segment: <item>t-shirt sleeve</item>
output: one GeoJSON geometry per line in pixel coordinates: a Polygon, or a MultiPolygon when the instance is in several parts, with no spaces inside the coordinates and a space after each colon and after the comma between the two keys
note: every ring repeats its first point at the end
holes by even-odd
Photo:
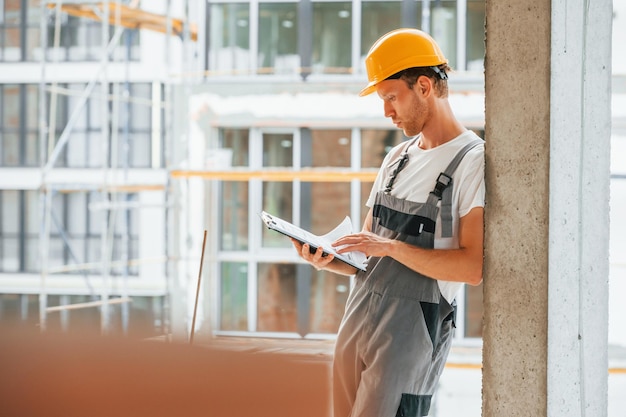
{"type": "Polygon", "coordinates": [[[474,207],[484,207],[485,203],[485,193],[484,170],[485,165],[484,158],[484,145],[480,145],[467,153],[457,170],[459,181],[458,180],[459,192],[459,204],[458,209],[460,218],[467,215],[474,207]]]}

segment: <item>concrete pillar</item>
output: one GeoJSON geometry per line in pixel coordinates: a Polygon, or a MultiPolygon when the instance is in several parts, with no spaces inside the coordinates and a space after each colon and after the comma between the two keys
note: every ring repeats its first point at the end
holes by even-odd
{"type": "Polygon", "coordinates": [[[548,415],[556,417],[607,416],[608,371],[608,287],[609,265],[609,212],[611,104],[611,47],[612,1],[606,0],[594,1],[553,1],[551,32],[551,84],[550,197],[548,327],[548,415]]]}
{"type": "Polygon", "coordinates": [[[608,206],[610,122],[610,46],[612,6],[610,0],[600,0],[592,5],[582,0],[520,2],[516,0],[488,0],[486,19],[486,154],[487,205],[486,210],[483,358],[483,417],[545,416],[556,417],[607,416],[607,368],[608,206]]]}

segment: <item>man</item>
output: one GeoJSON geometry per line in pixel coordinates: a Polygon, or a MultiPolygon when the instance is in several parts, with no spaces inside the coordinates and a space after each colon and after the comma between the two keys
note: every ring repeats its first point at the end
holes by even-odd
{"type": "Polygon", "coordinates": [[[362,232],[339,238],[333,245],[339,252],[360,251],[368,256],[367,272],[359,272],[329,255],[323,257],[321,248],[311,255],[308,245],[293,242],[301,257],[317,268],[344,274],[356,274],[336,342],[333,369],[333,393],[334,417],[428,416],[431,400],[449,352],[454,324],[454,298],[463,283],[478,285],[482,280],[483,249],[484,165],[484,142],[456,119],[448,102],[447,61],[435,41],[426,33],[413,29],[399,29],[386,34],[373,45],[366,58],[369,83],[361,92],[362,96],[376,91],[384,105],[384,114],[411,139],[395,147],[385,158],[367,202],[369,209],[362,232]]]}

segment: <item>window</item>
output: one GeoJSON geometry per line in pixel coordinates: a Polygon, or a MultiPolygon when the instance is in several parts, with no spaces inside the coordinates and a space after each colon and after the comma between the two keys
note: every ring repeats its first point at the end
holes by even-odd
{"type": "Polygon", "coordinates": [[[210,11],[208,61],[208,68],[217,74],[246,73],[250,70],[250,47],[249,43],[250,29],[249,3],[227,3],[225,4],[210,4],[210,11]]]}
{"type": "Polygon", "coordinates": [[[38,109],[38,89],[37,85],[13,84],[0,85],[0,166],[39,166],[38,109]]]}
{"type": "MultiPolygon", "coordinates": [[[[116,123],[118,127],[116,132],[109,132],[108,159],[103,160],[102,143],[102,101],[97,94],[92,94],[80,110],[75,123],[70,132],[70,138],[63,151],[56,166],[79,168],[98,168],[108,164],[109,166],[138,168],[151,167],[153,139],[152,112],[159,110],[151,107],[152,88],[151,84],[112,84],[109,89],[111,94],[117,97],[125,96],[116,103],[107,101],[109,115],[116,106],[118,110],[116,123]]],[[[80,96],[85,88],[84,84],[71,84],[61,87],[62,94],[57,95],[57,111],[56,138],[60,137],[71,116],[80,104],[80,96]]],[[[110,115],[109,125],[113,125],[113,116],[110,115]]],[[[159,135],[162,141],[163,126],[159,135]]],[[[51,99],[49,94],[48,104],[51,99]]]]}
{"type": "MultiPolygon", "coordinates": [[[[220,181],[217,196],[220,206],[217,224],[219,247],[217,255],[219,276],[218,280],[219,334],[251,334],[275,336],[332,337],[338,328],[350,286],[350,278],[325,271],[317,271],[299,259],[288,239],[252,220],[262,209],[320,235],[327,233],[347,215],[352,217],[355,229],[359,230],[367,213],[365,203],[371,191],[372,181],[357,180],[339,181],[288,179],[289,172],[301,170],[339,171],[352,170],[357,171],[370,170],[374,175],[391,148],[408,139],[398,130],[372,129],[254,129],[221,129],[219,146],[233,151],[232,161],[235,168],[249,168],[252,173],[262,170],[285,173],[285,179],[268,181],[253,176],[250,180],[220,181]]],[[[466,286],[457,298],[461,309],[458,317],[461,337],[481,337],[482,288],[466,286]]]]}
{"type": "MultiPolygon", "coordinates": [[[[252,179],[248,181],[220,181],[218,188],[218,199],[220,206],[217,237],[220,243],[217,257],[219,265],[219,320],[219,334],[251,333],[269,335],[283,334],[322,337],[336,333],[344,310],[350,284],[350,277],[319,271],[301,262],[288,239],[261,226],[261,222],[249,222],[256,212],[264,210],[300,225],[317,234],[325,234],[361,204],[359,197],[360,188],[355,188],[351,182],[302,181],[298,180],[270,181],[252,179]]],[[[221,148],[232,150],[232,164],[236,169],[249,168],[254,171],[261,170],[293,172],[301,169],[348,170],[359,165],[359,159],[353,157],[353,151],[361,153],[360,136],[353,137],[354,131],[350,129],[302,129],[222,129],[219,136],[221,148]]],[[[381,130],[368,132],[365,149],[373,146],[375,141],[403,139],[402,133],[381,130]]],[[[372,165],[379,164],[383,156],[380,151],[378,156],[369,157],[372,165]]],[[[357,218],[354,222],[355,229],[361,227],[357,218]]],[[[363,186],[371,188],[371,183],[363,186]]]]}
{"type": "Polygon", "coordinates": [[[484,51],[484,0],[464,0],[462,5],[467,11],[466,16],[457,17],[459,1],[453,0],[424,1],[388,0],[364,0],[358,2],[327,0],[312,0],[310,6],[303,6],[299,2],[275,1],[244,2],[224,0],[219,3],[211,3],[207,30],[209,37],[206,67],[213,75],[258,74],[292,75],[300,73],[305,81],[308,74],[350,74],[364,71],[364,58],[372,45],[379,37],[392,30],[402,27],[415,27],[430,33],[440,45],[452,68],[473,71],[482,66],[484,51]],[[354,15],[360,15],[360,32],[357,43],[353,38],[354,15]],[[459,42],[457,38],[458,28],[463,26],[466,37],[459,42]],[[258,14],[258,22],[251,22],[249,18],[258,14]],[[353,58],[355,45],[358,49],[358,58],[353,58]],[[250,33],[251,28],[259,27],[257,33],[250,33]],[[354,6],[361,7],[355,13],[354,6]]]}
{"type": "Polygon", "coordinates": [[[360,65],[364,65],[364,59],[370,48],[378,38],[392,30],[399,28],[402,22],[401,9],[401,1],[365,1],[362,3],[361,34],[361,61],[360,65]]]}
{"type": "Polygon", "coordinates": [[[24,269],[22,255],[23,239],[20,232],[20,225],[22,222],[21,200],[24,195],[18,191],[2,191],[0,194],[0,232],[1,236],[0,255],[2,271],[11,272],[15,272],[24,269]]]}
{"type": "Polygon", "coordinates": [[[430,30],[427,30],[436,40],[448,61],[450,67],[457,68],[457,40],[456,36],[457,32],[457,25],[456,0],[440,0],[442,1],[431,2],[430,19],[430,30]]]}
{"type": "MultiPolygon", "coordinates": [[[[57,268],[68,264],[99,263],[102,258],[102,223],[105,215],[109,216],[109,221],[115,224],[112,247],[112,260],[129,259],[138,258],[138,215],[136,210],[128,211],[120,210],[111,215],[106,210],[90,210],[90,204],[101,202],[102,194],[95,192],[76,192],[74,193],[57,193],[53,195],[50,216],[51,222],[49,239],[48,264],[49,268],[57,268]]],[[[38,191],[13,191],[5,190],[0,192],[0,271],[5,272],[39,272],[41,267],[40,242],[40,220],[41,216],[38,191]]],[[[125,272],[135,276],[138,272],[138,267],[134,265],[124,272],[124,265],[113,265],[111,271],[112,275],[120,275],[125,272]]],[[[120,194],[109,196],[112,201],[136,201],[136,194],[120,194]]],[[[85,271],[77,271],[78,275],[85,271]]]]}
{"type": "Polygon", "coordinates": [[[352,15],[352,6],[350,2],[319,2],[313,4],[313,40],[312,73],[348,73],[351,65],[352,15]]]}
{"type": "Polygon", "coordinates": [[[297,3],[259,3],[259,26],[258,41],[259,45],[258,60],[258,69],[261,74],[269,73],[280,74],[297,74],[300,67],[300,58],[298,54],[298,33],[297,26],[298,22],[297,3]]]}
{"type": "MultiPolygon", "coordinates": [[[[104,222],[113,227],[112,242],[108,242],[112,250],[110,257],[113,262],[123,259],[134,259],[138,257],[139,250],[138,245],[138,210],[109,210],[98,206],[103,202],[103,194],[99,192],[80,192],[80,193],[57,194],[53,200],[51,236],[51,242],[55,242],[60,249],[59,253],[51,258],[51,266],[54,261],[59,266],[75,263],[90,263],[99,264],[103,258],[102,243],[102,231],[104,222]]],[[[115,193],[106,195],[106,199],[114,204],[137,201],[137,194],[115,193]]],[[[126,271],[126,265],[112,264],[111,274],[120,275],[127,273],[131,275],[138,275],[138,265],[130,265],[126,271]]],[[[95,271],[101,271],[100,267],[96,266],[95,271]]]]}
{"type": "Polygon", "coordinates": [[[466,36],[467,40],[467,55],[466,70],[473,71],[483,72],[485,49],[485,4],[484,0],[476,0],[478,1],[469,0],[467,3],[467,32],[466,36]]]}
{"type": "MultiPolygon", "coordinates": [[[[55,164],[56,167],[90,168],[102,167],[105,162],[120,167],[150,167],[152,163],[153,134],[152,129],[152,111],[160,111],[151,107],[152,87],[148,84],[128,84],[127,100],[119,100],[118,129],[115,135],[109,134],[109,159],[105,161],[102,157],[102,135],[101,126],[102,100],[95,95],[90,96],[80,111],[73,127],[69,132],[69,139],[55,164]]],[[[0,86],[0,166],[8,167],[13,166],[32,167],[40,165],[39,110],[39,86],[31,84],[6,84],[0,86]]],[[[73,112],[79,104],[84,84],[72,84],[58,87],[55,91],[46,93],[46,112],[51,111],[53,101],[57,116],[51,121],[46,114],[46,122],[54,132],[53,139],[55,144],[61,136],[73,112]]],[[[122,95],[124,87],[111,85],[111,94],[122,95]]],[[[159,137],[162,141],[165,128],[161,125],[159,137]]],[[[113,109],[113,103],[108,101],[109,111],[113,109]]]]}
{"type": "MultiPolygon", "coordinates": [[[[16,0],[12,1],[0,1],[0,62],[38,61],[42,59],[41,40],[41,14],[43,10],[47,26],[47,50],[46,59],[52,61],[96,61],[102,59],[102,23],[93,20],[71,16],[61,12],[58,17],[60,21],[60,30],[58,36],[59,47],[55,49],[55,11],[42,6],[42,2],[34,0],[16,0]]],[[[139,42],[138,31],[125,28],[118,44],[125,48],[116,48],[111,60],[121,61],[126,59],[139,60],[139,42]]],[[[112,39],[116,27],[109,26],[109,35],[112,39]]]]}
{"type": "MultiPolygon", "coordinates": [[[[49,13],[47,31],[47,52],[46,59],[50,61],[98,61],[102,59],[104,52],[102,38],[103,33],[102,22],[86,18],[73,16],[60,12],[58,19],[60,19],[60,30],[58,36],[58,48],[55,48],[55,22],[57,18],[55,10],[45,10],[49,13]]],[[[113,61],[139,61],[139,31],[126,28],[124,28],[117,45],[111,56],[106,59],[113,61]]],[[[108,40],[112,39],[116,31],[116,26],[110,25],[107,29],[108,40]]],[[[113,19],[115,11],[110,11],[113,19]]],[[[102,13],[98,9],[97,14],[102,13]]]]}
{"type": "Polygon", "coordinates": [[[39,222],[40,216],[38,200],[38,195],[36,191],[19,191],[5,190],[0,192],[0,272],[39,272],[40,265],[39,246],[39,222]]]}
{"type": "MultiPolygon", "coordinates": [[[[225,181],[220,184],[221,194],[219,201],[221,217],[220,227],[222,228],[219,234],[220,238],[219,248],[224,251],[244,251],[248,249],[248,203],[249,187],[247,181],[225,181]]],[[[232,167],[249,167],[249,130],[237,129],[222,130],[221,148],[230,151],[232,167]]]]}
{"type": "Polygon", "coordinates": [[[220,330],[225,331],[248,331],[248,264],[244,262],[222,262],[220,272],[220,330]]]}
{"type": "Polygon", "coordinates": [[[40,22],[39,18],[40,6],[40,2],[33,0],[15,0],[13,1],[0,1],[0,62],[9,62],[30,61],[38,59],[35,55],[36,50],[35,48],[39,43],[40,22]]]}
{"type": "MultiPolygon", "coordinates": [[[[262,138],[263,168],[292,168],[294,164],[293,146],[294,142],[293,134],[289,133],[263,133],[262,138]]],[[[262,183],[262,205],[265,210],[289,221],[293,221],[293,211],[294,207],[293,194],[294,185],[290,182],[266,181],[262,183]]],[[[290,242],[279,235],[263,228],[262,246],[267,247],[289,247],[290,242]]]]}

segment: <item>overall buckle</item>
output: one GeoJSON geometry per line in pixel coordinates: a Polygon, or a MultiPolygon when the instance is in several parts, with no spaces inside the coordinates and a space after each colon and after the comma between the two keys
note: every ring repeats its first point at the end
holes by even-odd
{"type": "Polygon", "coordinates": [[[441,198],[444,190],[448,187],[452,180],[452,177],[444,173],[440,173],[438,179],[437,177],[437,182],[433,191],[435,195],[439,198],[441,198]]]}

